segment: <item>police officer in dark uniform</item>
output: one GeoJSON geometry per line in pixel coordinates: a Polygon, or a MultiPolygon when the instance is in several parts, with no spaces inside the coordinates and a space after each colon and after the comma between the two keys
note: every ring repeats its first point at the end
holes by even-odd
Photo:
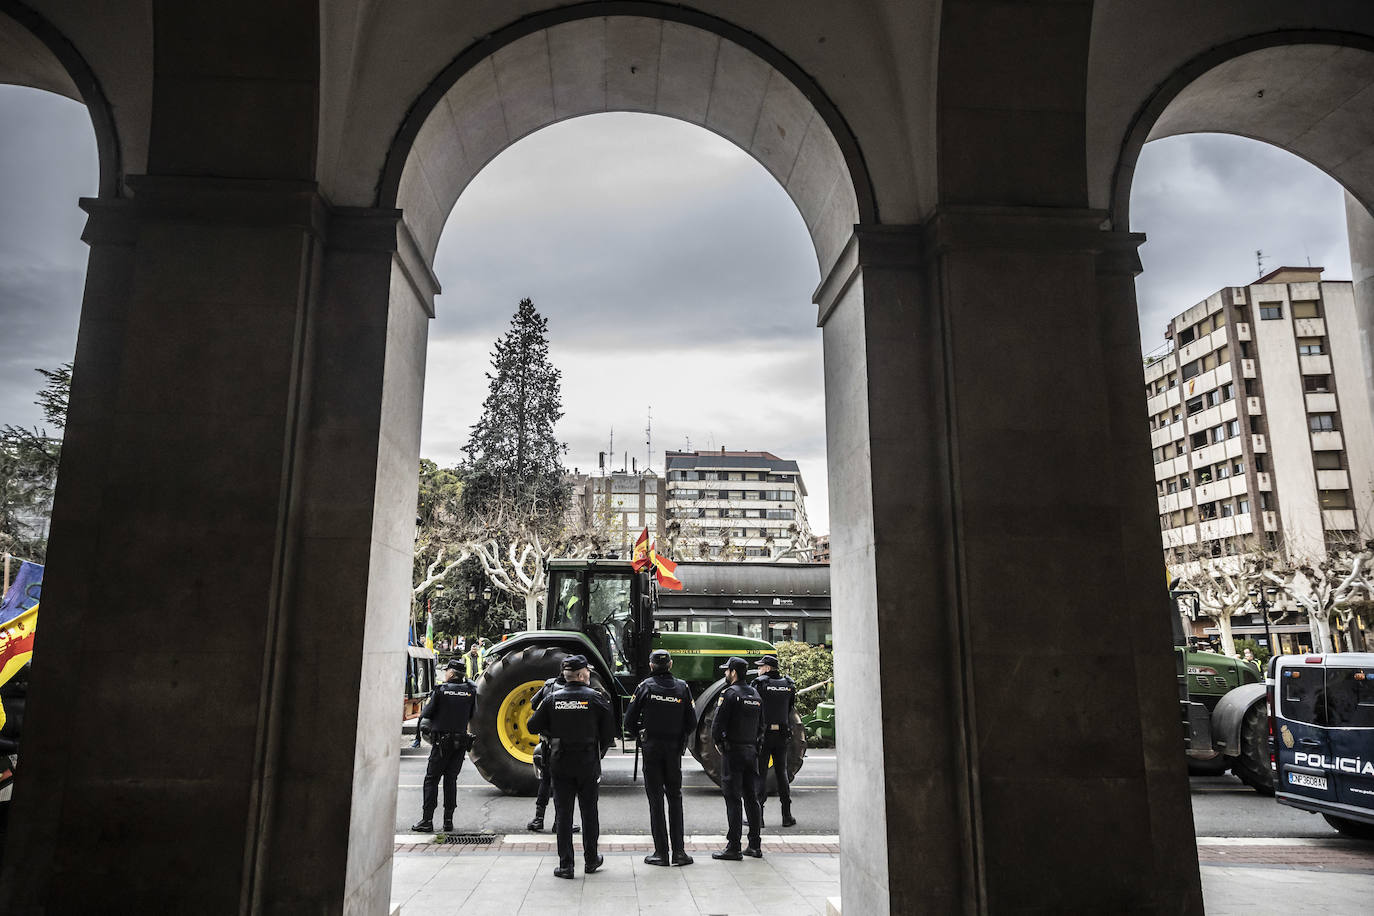
{"type": "Polygon", "coordinates": [[[777,657],[767,655],[757,661],[759,675],[751,684],[763,700],[764,738],[758,761],[757,793],[759,801],[761,822],[767,795],[767,777],[771,762],[776,775],[777,791],[782,811],[782,826],[787,827],[794,826],[796,821],[791,812],[791,804],[788,761],[791,745],[791,730],[796,701],[796,687],[791,678],[780,674],[777,657]]]}
{"type": "Polygon", "coordinates": [[[689,739],[696,727],[696,716],[691,692],[687,684],[670,673],[672,661],[667,650],[659,649],[652,652],[649,659],[652,675],[637,686],[626,714],[627,730],[639,736],[655,851],[644,860],[647,864],[659,866],[680,866],[692,864],[693,858],[685,852],[681,762],[689,739]],[[667,802],[667,822],[664,815],[665,795],[667,802]],[[671,838],[671,860],[668,853],[671,838]]]}
{"type": "MultiPolygon", "coordinates": [[[[547,739],[541,735],[541,740],[535,754],[535,763],[539,778],[535,816],[527,825],[527,830],[541,832],[544,828],[544,816],[551,793],[550,752],[547,739]]],[[[531,710],[537,710],[543,701],[566,685],[561,673],[555,677],[547,679],[542,687],[531,700],[531,710]]]]}
{"type": "Polygon", "coordinates": [[[728,826],[726,849],[712,853],[712,859],[739,860],[745,855],[761,859],[761,816],[756,786],[758,749],[762,741],[764,728],[762,701],[757,691],[745,682],[748,669],[745,659],[733,656],[723,666],[728,684],[718,700],[711,738],[722,755],[721,784],[725,799],[728,826]],[[748,846],[741,852],[742,819],[745,814],[748,819],[748,846]]]}
{"type": "Polygon", "coordinates": [[[423,816],[411,829],[417,832],[433,832],[432,816],[437,806],[439,783],[442,777],[444,794],[443,831],[450,832],[454,830],[452,819],[457,800],[457,777],[472,740],[467,728],[475,710],[477,687],[463,675],[464,665],[460,659],[450,659],[445,668],[446,681],[436,686],[420,715],[419,730],[428,737],[432,745],[423,787],[423,816]]]}
{"type": "Polygon", "coordinates": [[[559,861],[554,876],[573,879],[572,809],[575,801],[582,811],[585,870],[589,875],[599,869],[605,859],[596,851],[599,835],[598,788],[601,772],[600,759],[615,740],[615,724],[608,699],[590,686],[590,673],[585,656],[573,655],[565,659],[562,666],[566,686],[542,702],[529,721],[528,730],[549,737],[551,771],[559,861]]]}

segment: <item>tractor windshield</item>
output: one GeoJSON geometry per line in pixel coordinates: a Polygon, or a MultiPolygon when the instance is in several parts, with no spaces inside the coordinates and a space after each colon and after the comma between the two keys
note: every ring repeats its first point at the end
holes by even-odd
{"type": "Polygon", "coordinates": [[[627,656],[625,644],[625,631],[632,612],[632,581],[629,575],[610,575],[598,574],[591,577],[589,585],[588,633],[608,650],[605,658],[615,666],[616,673],[624,673],[632,670],[627,656]]]}
{"type": "Polygon", "coordinates": [[[581,632],[585,629],[586,617],[586,609],[581,599],[579,576],[577,571],[557,571],[553,573],[550,592],[553,597],[553,605],[550,609],[550,629],[570,630],[581,632]]]}

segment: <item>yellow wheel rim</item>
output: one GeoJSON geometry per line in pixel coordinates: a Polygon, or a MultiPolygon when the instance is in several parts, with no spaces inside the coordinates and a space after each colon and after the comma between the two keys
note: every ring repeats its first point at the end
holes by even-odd
{"type": "Polygon", "coordinates": [[[534,680],[519,685],[508,693],[501,703],[497,715],[496,728],[503,746],[509,754],[521,762],[532,765],[539,738],[528,730],[527,726],[532,713],[530,702],[533,697],[543,686],[543,680],[534,680]]]}

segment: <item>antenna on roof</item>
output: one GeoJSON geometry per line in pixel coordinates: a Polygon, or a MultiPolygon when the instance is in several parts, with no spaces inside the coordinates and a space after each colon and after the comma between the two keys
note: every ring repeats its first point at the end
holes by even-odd
{"type": "MultiPolygon", "coordinates": [[[[610,440],[607,454],[609,455],[613,466],[614,460],[614,432],[613,425],[610,429],[610,440]]],[[[613,473],[614,469],[612,469],[613,473]]]]}
{"type": "Polygon", "coordinates": [[[652,463],[652,408],[650,404],[647,411],[647,421],[645,430],[646,436],[646,470],[650,468],[652,463]]]}
{"type": "Polygon", "coordinates": [[[1263,264],[1264,258],[1262,250],[1258,249],[1255,251],[1257,267],[1257,277],[1263,276],[1263,264]]]}

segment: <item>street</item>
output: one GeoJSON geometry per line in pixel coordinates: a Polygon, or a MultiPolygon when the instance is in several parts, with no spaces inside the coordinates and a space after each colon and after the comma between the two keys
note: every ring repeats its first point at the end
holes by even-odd
{"type": "MultiPolygon", "coordinates": [[[[1278,804],[1271,798],[1260,797],[1230,775],[1190,778],[1195,834],[1204,837],[1337,837],[1336,832],[1319,816],[1278,804]]],[[[794,813],[799,825],[784,831],[777,827],[779,811],[776,800],[771,798],[765,814],[769,832],[830,836],[839,833],[835,749],[812,749],[793,786],[794,813]]],[[[468,761],[459,777],[459,802],[454,825],[463,832],[523,833],[535,806],[532,798],[504,796],[485,782],[468,761]]],[[[604,760],[600,807],[602,831],[608,834],[648,834],[648,820],[642,779],[632,783],[633,755],[613,747],[604,760]]],[[[694,760],[687,756],[684,760],[685,831],[689,834],[723,834],[725,817],[720,793],[694,760]]],[[[395,833],[404,835],[421,814],[421,788],[429,748],[411,749],[407,744],[402,751],[395,833]]],[[[551,806],[545,822],[552,825],[551,806]]]]}

